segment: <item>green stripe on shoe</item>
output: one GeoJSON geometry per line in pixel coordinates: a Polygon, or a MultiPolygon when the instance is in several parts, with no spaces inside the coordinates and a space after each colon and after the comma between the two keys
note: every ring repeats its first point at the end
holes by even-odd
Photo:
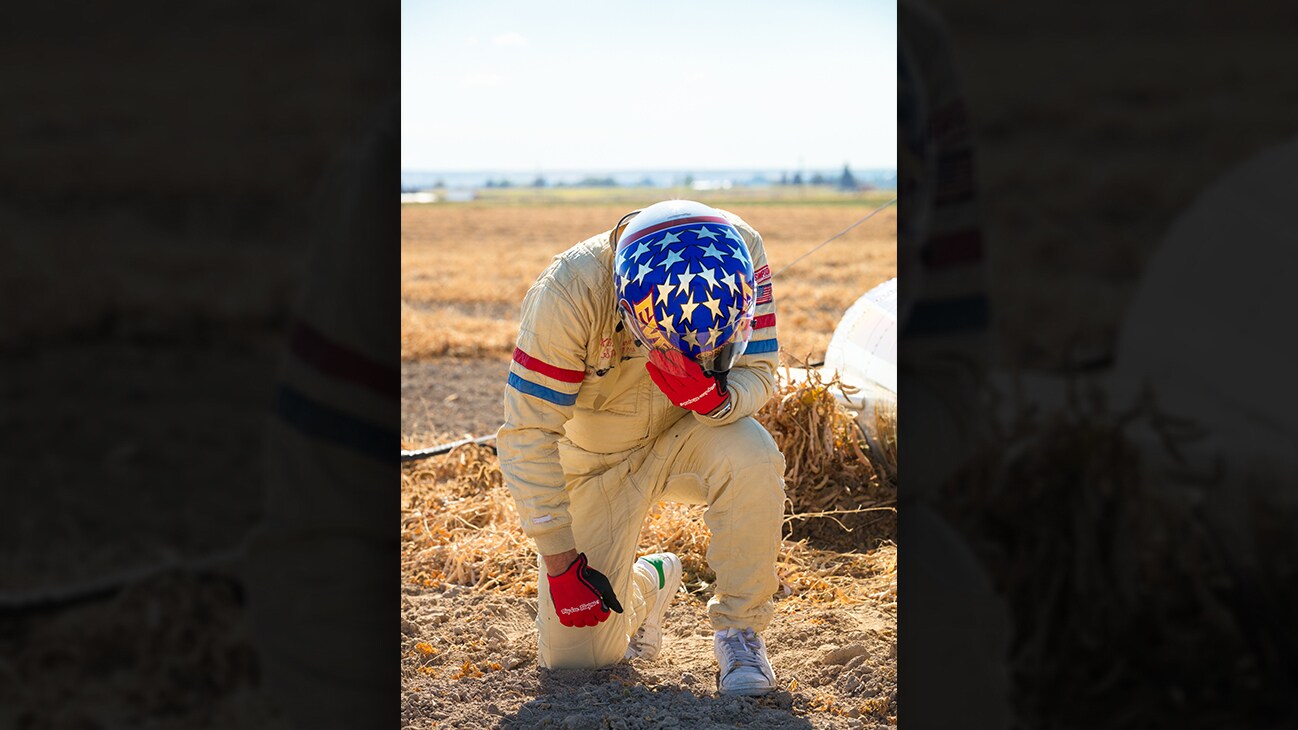
{"type": "Polygon", "coordinates": [[[659,589],[663,589],[665,586],[665,574],[661,559],[657,558],[644,557],[640,559],[654,566],[658,573],[659,585],[659,589]]]}

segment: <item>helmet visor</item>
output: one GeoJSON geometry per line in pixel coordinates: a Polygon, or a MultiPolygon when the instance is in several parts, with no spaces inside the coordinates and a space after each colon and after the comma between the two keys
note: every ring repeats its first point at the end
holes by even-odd
{"type": "Polygon", "coordinates": [[[727,342],[720,347],[702,354],[695,359],[707,374],[714,376],[729,371],[746,349],[751,331],[751,319],[745,319],[739,332],[727,342]]]}

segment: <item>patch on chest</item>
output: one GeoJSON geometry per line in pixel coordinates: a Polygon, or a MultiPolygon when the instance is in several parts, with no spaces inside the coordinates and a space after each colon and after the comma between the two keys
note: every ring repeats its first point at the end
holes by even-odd
{"type": "Polygon", "coordinates": [[[602,377],[619,363],[633,356],[637,353],[638,346],[635,339],[616,333],[606,336],[601,336],[590,352],[592,358],[586,368],[586,374],[602,377]]]}
{"type": "Polygon", "coordinates": [[[618,338],[612,335],[598,337],[598,342],[590,348],[589,355],[590,359],[586,369],[587,374],[602,377],[618,363],[620,359],[618,355],[621,343],[618,338]]]}
{"type": "Polygon", "coordinates": [[[619,359],[626,359],[636,354],[638,348],[638,344],[633,338],[627,337],[622,343],[621,350],[619,354],[619,359]]]}

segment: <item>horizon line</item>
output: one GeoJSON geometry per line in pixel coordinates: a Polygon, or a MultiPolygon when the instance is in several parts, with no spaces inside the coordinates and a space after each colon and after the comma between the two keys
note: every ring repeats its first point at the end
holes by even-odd
{"type": "MultiPolygon", "coordinates": [[[[689,173],[702,172],[787,170],[791,171],[817,169],[838,169],[840,165],[823,166],[783,167],[767,166],[727,167],[723,166],[707,167],[610,167],[606,168],[586,167],[558,168],[517,168],[495,167],[469,168],[426,168],[402,167],[401,172],[455,173],[478,172],[513,172],[529,174],[571,172],[575,173],[596,172],[684,172],[689,173]]],[[[854,169],[895,172],[897,168],[893,166],[861,166],[854,169]]],[[[849,168],[854,167],[848,163],[849,168]]]]}

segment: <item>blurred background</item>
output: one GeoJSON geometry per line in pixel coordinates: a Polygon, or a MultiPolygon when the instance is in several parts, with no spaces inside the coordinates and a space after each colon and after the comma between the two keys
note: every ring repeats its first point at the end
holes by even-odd
{"type": "MultiPolygon", "coordinates": [[[[1291,73],[1298,16],[1293,7],[1108,3],[1071,7],[1015,2],[990,5],[958,0],[901,0],[900,40],[934,113],[950,112],[925,135],[938,146],[934,225],[942,221],[943,176],[977,192],[978,215],[964,221],[969,245],[987,265],[976,287],[986,305],[985,342],[964,348],[964,362],[939,378],[932,367],[912,384],[929,387],[928,411],[907,381],[901,472],[903,556],[943,542],[924,536],[947,532],[948,555],[927,564],[903,561],[902,655],[907,700],[966,692],[972,677],[999,677],[1008,715],[1018,727],[1285,726],[1294,724],[1298,550],[1289,526],[1298,512],[1298,410],[1288,371],[1295,251],[1289,222],[1298,142],[1298,85],[1291,73]],[[983,645],[987,671],[942,673],[954,644],[930,639],[976,610],[1004,620],[1004,640],[983,645]],[[951,530],[905,524],[928,509],[951,530]],[[960,156],[940,154],[953,129],[960,131],[960,156]],[[923,573],[942,579],[920,591],[923,573]]],[[[903,292],[942,258],[933,249],[900,275],[903,292]]],[[[920,367],[921,347],[903,334],[900,352],[920,367]]],[[[902,160],[902,180],[925,175],[913,156],[902,160]]]]}
{"type": "MultiPolygon", "coordinates": [[[[0,438],[0,727],[255,726],[280,723],[279,711],[267,699],[243,581],[236,570],[246,537],[262,518],[265,491],[263,433],[275,414],[276,375],[306,272],[304,263],[321,238],[321,187],[339,157],[365,135],[384,102],[396,97],[396,10],[315,2],[311,8],[273,1],[14,7],[0,32],[0,72],[7,99],[0,122],[0,438]]],[[[366,250],[395,269],[395,221],[386,250],[377,234],[366,250]]]]}

